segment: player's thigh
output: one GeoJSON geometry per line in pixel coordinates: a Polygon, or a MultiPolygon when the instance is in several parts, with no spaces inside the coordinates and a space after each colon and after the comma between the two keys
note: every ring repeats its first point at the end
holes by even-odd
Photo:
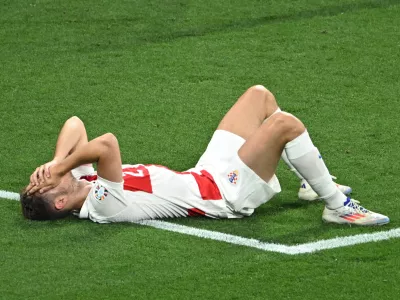
{"type": "Polygon", "coordinates": [[[287,142],[293,139],[306,130],[302,122],[292,115],[284,112],[280,112],[270,117],[243,145],[239,150],[238,154],[241,160],[259,176],[263,179],[268,182],[274,175],[283,150],[287,142]]]}
{"type": "Polygon", "coordinates": [[[217,129],[229,131],[247,140],[260,126],[267,117],[271,115],[277,110],[278,106],[272,93],[259,84],[248,89],[237,101],[222,119],[217,129]]]}

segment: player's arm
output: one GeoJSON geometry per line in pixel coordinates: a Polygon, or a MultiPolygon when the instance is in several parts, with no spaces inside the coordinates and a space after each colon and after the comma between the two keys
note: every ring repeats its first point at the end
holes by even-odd
{"type": "Polygon", "coordinates": [[[89,142],[76,150],[62,161],[56,164],[50,168],[50,178],[45,178],[45,181],[39,185],[32,186],[32,184],[27,188],[29,195],[37,191],[44,192],[57,186],[60,182],[62,177],[70,171],[80,165],[90,163],[97,163],[97,172],[100,177],[113,182],[122,182],[122,167],[120,151],[117,139],[113,134],[108,133],[89,142]]]}
{"type": "Polygon", "coordinates": [[[37,168],[32,174],[30,178],[30,183],[38,185],[40,182],[44,181],[44,176],[50,177],[49,168],[52,166],[60,162],[77,149],[88,143],[87,133],[83,122],[77,117],[73,116],[66,121],[63,126],[60,132],[57,140],[56,147],[53,160],[37,168]]]}
{"type": "Polygon", "coordinates": [[[58,137],[54,156],[54,160],[61,161],[77,149],[84,145],[88,143],[88,140],[85,126],[83,122],[77,117],[73,116],[66,121],[60,132],[58,137]]]}

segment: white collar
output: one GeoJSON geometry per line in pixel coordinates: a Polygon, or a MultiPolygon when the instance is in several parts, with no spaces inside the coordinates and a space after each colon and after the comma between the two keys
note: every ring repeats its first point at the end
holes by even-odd
{"type": "Polygon", "coordinates": [[[89,211],[87,205],[88,207],[87,199],[86,199],[82,206],[78,216],[81,219],[88,219],[89,217],[89,211]]]}

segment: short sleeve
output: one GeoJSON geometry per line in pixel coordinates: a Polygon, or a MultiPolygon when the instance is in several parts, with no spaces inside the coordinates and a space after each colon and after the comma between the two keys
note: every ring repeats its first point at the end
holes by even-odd
{"type": "Polygon", "coordinates": [[[119,213],[127,207],[126,202],[124,194],[123,186],[123,182],[112,182],[98,176],[97,181],[93,182],[93,185],[83,205],[79,214],[79,218],[89,218],[93,221],[101,223],[109,223],[108,219],[119,213]]]}
{"type": "Polygon", "coordinates": [[[83,176],[91,175],[95,174],[95,171],[92,164],[86,164],[76,168],[71,171],[73,177],[77,179],[79,179],[83,176]]]}

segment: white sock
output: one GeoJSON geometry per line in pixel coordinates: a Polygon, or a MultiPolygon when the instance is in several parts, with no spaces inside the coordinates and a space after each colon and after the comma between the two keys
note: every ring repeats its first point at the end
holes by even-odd
{"type": "Polygon", "coordinates": [[[282,153],[281,157],[284,162],[285,162],[289,169],[291,171],[301,180],[305,179],[304,178],[296,169],[291,163],[288,158],[286,154],[286,153],[285,149],[282,153]]]}
{"type": "Polygon", "coordinates": [[[313,144],[307,131],[285,145],[285,151],[288,159],[297,171],[305,178],[316,193],[325,201],[328,208],[335,209],[342,206],[346,200],[346,196],[342,193],[340,191],[332,180],[331,176],[317,148],[313,144]]]}

